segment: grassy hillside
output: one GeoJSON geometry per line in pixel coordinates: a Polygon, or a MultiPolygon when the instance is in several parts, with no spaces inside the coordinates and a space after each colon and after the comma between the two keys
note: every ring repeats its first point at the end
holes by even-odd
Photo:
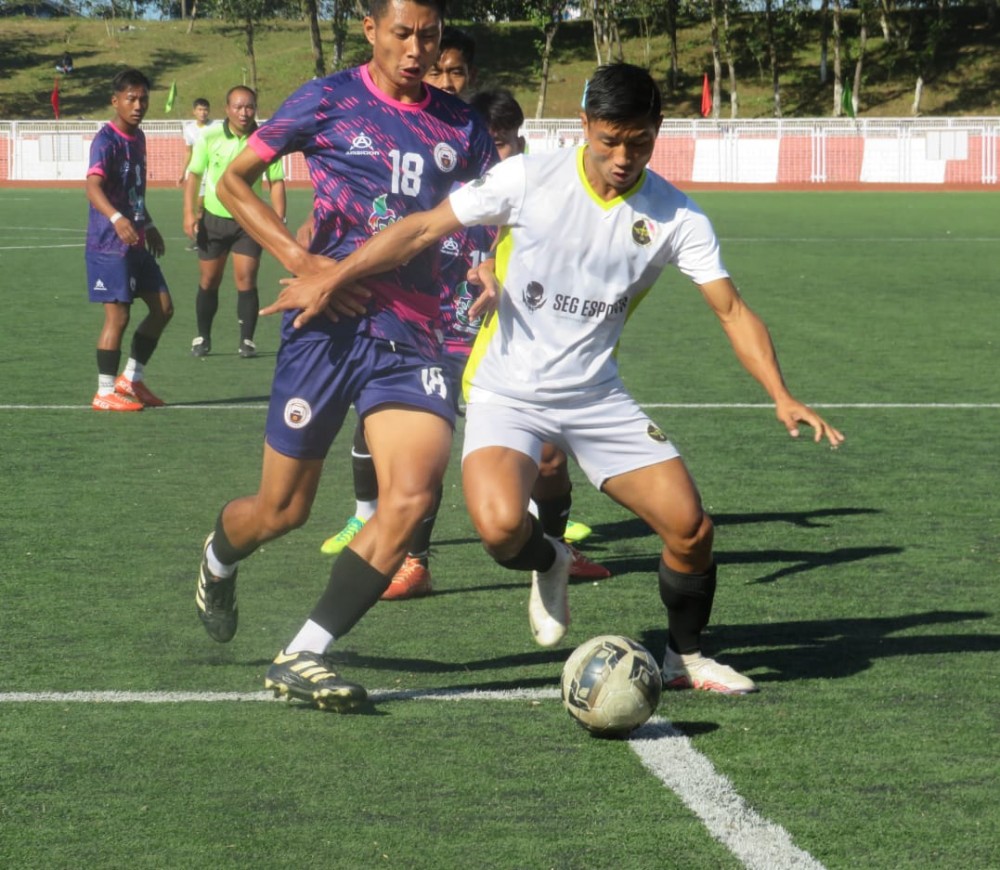
{"type": "MultiPolygon", "coordinates": [[[[191,99],[202,94],[217,104],[228,87],[248,80],[242,31],[223,22],[199,21],[189,35],[186,22],[138,21],[126,29],[114,28],[101,21],[0,19],[0,119],[52,118],[49,100],[57,60],[66,48],[75,56],[76,72],[60,77],[63,118],[102,118],[108,115],[108,82],[123,65],[139,66],[152,77],[156,89],[148,118],[187,118],[191,99]],[[175,79],[179,95],[171,116],[164,113],[166,91],[175,79]]],[[[964,42],[946,51],[942,71],[926,83],[921,110],[924,115],[1000,115],[1000,100],[993,85],[1000,77],[1000,37],[972,21],[957,29],[964,42]]],[[[479,44],[480,86],[505,85],[515,92],[530,117],[534,115],[538,91],[537,32],[525,23],[469,27],[479,44]]],[[[263,25],[256,37],[261,114],[266,114],[311,73],[312,59],[305,23],[280,21],[263,25]]],[[[583,82],[595,65],[591,28],[588,22],[570,22],[561,27],[555,42],[556,56],[544,114],[548,117],[571,117],[578,109],[583,82]]],[[[903,61],[893,60],[880,38],[869,38],[860,113],[869,116],[908,116],[911,112],[915,76],[903,61]]],[[[818,26],[814,20],[806,25],[798,51],[782,73],[783,114],[787,117],[823,116],[831,114],[833,80],[819,84],[818,26]]],[[[698,117],[702,76],[711,67],[706,25],[687,21],[679,35],[681,80],[675,90],[666,94],[667,117],[698,117]]],[[[774,108],[767,73],[748,60],[740,71],[740,117],[771,117],[774,108]]],[[[666,80],[667,42],[661,35],[647,43],[626,26],[625,60],[650,66],[662,82],[666,80]]],[[[348,60],[359,62],[368,56],[368,47],[356,26],[348,43],[348,60]]],[[[728,116],[728,96],[724,94],[723,116],[728,116]]],[[[324,26],[323,39],[331,39],[330,27],[324,26]]]]}

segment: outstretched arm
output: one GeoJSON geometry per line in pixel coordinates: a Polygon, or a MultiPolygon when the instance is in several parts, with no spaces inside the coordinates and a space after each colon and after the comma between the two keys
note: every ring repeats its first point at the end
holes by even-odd
{"type": "Polygon", "coordinates": [[[843,442],[844,436],[810,408],[793,397],[785,384],[770,335],[765,325],[746,303],[729,277],[698,285],[706,301],[716,314],[741,364],[763,387],[775,403],[777,416],[792,437],[799,437],[799,424],[804,423],[814,429],[814,441],[818,443],[825,437],[835,449],[843,442]]]}
{"type": "Polygon", "coordinates": [[[262,310],[261,314],[271,314],[279,311],[301,309],[293,324],[297,329],[326,309],[330,296],[342,288],[369,276],[384,273],[404,264],[439,239],[456,232],[461,226],[447,199],[432,210],[414,213],[384,229],[343,260],[326,262],[323,268],[310,274],[298,274],[295,278],[282,280],[284,287],[276,301],[262,310]]]}

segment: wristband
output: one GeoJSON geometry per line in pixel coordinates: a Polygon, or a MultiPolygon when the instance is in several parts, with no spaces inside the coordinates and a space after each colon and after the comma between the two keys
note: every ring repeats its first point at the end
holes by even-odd
{"type": "Polygon", "coordinates": [[[110,217],[109,219],[112,224],[115,224],[119,220],[123,218],[123,214],[119,211],[115,211],[110,217]]]}

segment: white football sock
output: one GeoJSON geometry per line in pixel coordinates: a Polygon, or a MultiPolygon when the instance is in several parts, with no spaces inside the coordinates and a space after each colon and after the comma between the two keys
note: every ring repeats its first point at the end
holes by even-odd
{"type": "Polygon", "coordinates": [[[294,639],[285,647],[285,654],[291,654],[303,651],[308,651],[320,654],[325,652],[334,639],[333,635],[311,620],[307,620],[294,639]]]}

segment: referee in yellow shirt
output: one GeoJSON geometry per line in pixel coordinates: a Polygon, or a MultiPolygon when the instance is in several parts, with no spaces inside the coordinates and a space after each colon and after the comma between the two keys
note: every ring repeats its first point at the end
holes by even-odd
{"type": "MultiPolygon", "coordinates": [[[[232,254],[235,282],[237,290],[237,314],[240,325],[239,355],[245,359],[257,356],[254,336],[259,308],[257,281],[262,249],[233,218],[217,197],[216,184],[226,168],[245,146],[247,139],[256,129],[256,93],[245,85],[230,88],[226,96],[226,121],[208,128],[194,145],[184,189],[184,232],[196,241],[200,263],[199,287],[196,299],[197,335],[192,343],[191,354],[196,357],[206,356],[211,350],[211,329],[218,306],[218,294],[228,256],[232,254]],[[197,208],[198,196],[203,175],[206,179],[203,214],[199,215],[197,208]]],[[[280,161],[276,161],[263,173],[269,182],[271,206],[280,219],[285,220],[286,198],[283,170],[280,161]]],[[[259,178],[255,185],[256,193],[261,194],[262,182],[259,178]]]]}

